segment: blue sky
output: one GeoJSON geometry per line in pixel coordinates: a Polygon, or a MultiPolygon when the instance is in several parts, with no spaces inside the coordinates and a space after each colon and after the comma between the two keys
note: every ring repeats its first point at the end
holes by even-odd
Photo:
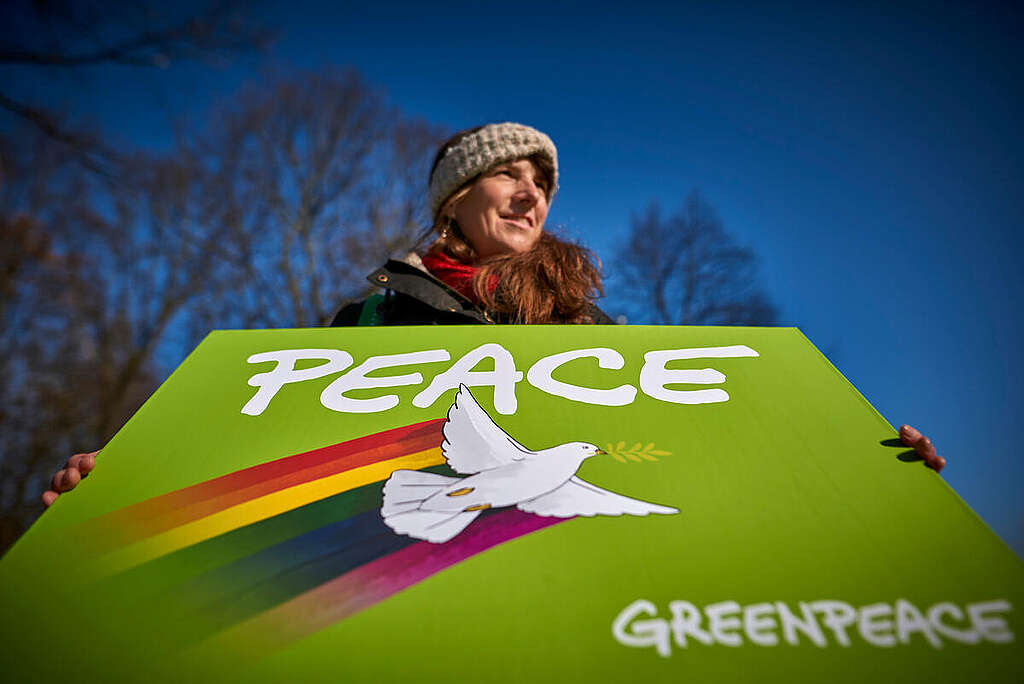
{"type": "Polygon", "coordinates": [[[560,151],[561,188],[549,218],[611,260],[633,214],[655,199],[671,211],[694,186],[719,210],[729,231],[760,255],[764,286],[781,308],[782,323],[799,326],[892,423],[911,422],[930,434],[951,463],[943,476],[996,531],[1024,556],[1024,467],[1015,438],[1024,376],[1014,354],[1024,332],[1017,298],[1022,292],[1020,221],[1024,208],[1021,11],[1007,7],[941,3],[882,3],[843,8],[827,3],[768,3],[596,4],[519,2],[513,5],[464,3],[264,4],[253,15],[279,30],[279,40],[267,54],[220,70],[173,67],[155,80],[151,72],[104,68],[68,84],[74,109],[95,111],[99,124],[136,143],[156,148],[169,144],[172,122],[182,116],[200,120],[208,105],[270,69],[353,66],[403,110],[454,129],[502,119],[531,124],[551,134],[560,151]]]}

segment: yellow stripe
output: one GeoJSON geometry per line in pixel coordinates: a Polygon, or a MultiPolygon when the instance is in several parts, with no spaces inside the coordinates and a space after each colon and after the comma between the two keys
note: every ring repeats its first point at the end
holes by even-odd
{"type": "Polygon", "coordinates": [[[401,469],[416,470],[445,463],[440,448],[435,448],[364,466],[278,491],[243,503],[148,538],[100,557],[95,568],[95,577],[116,573],[169,553],[339,493],[388,478],[393,471],[401,469]]]}

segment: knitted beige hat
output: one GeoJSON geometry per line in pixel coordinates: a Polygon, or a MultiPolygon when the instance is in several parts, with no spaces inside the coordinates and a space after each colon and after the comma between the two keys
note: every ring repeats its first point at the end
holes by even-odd
{"type": "Polygon", "coordinates": [[[429,187],[429,198],[431,214],[435,219],[441,206],[450,195],[464,184],[497,164],[534,155],[541,155],[550,161],[554,169],[554,178],[546,196],[549,201],[557,189],[557,151],[551,139],[543,133],[531,127],[515,123],[507,122],[487,125],[463,138],[446,152],[431,173],[429,187]]]}

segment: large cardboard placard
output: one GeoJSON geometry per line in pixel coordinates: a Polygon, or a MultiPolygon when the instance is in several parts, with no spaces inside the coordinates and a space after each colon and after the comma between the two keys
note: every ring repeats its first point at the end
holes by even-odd
{"type": "Polygon", "coordinates": [[[895,431],[796,329],[563,326],[482,326],[212,332],[102,452],[97,470],[75,493],[61,498],[0,562],[0,668],[8,681],[406,681],[574,682],[593,681],[1022,681],[1024,565],[938,476],[894,443],[895,431]]]}

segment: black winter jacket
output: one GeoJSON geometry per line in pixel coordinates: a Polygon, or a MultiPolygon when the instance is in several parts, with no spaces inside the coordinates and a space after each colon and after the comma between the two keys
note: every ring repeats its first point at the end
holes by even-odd
{"type": "MultiPolygon", "coordinates": [[[[439,280],[420,268],[401,261],[390,260],[367,277],[370,282],[385,289],[385,295],[376,310],[381,325],[484,324],[505,323],[499,315],[484,311],[439,280]]],[[[343,307],[331,321],[332,326],[357,326],[364,307],[364,302],[355,302],[343,307]]],[[[593,304],[589,313],[595,324],[614,324],[613,320],[593,304]]]]}

